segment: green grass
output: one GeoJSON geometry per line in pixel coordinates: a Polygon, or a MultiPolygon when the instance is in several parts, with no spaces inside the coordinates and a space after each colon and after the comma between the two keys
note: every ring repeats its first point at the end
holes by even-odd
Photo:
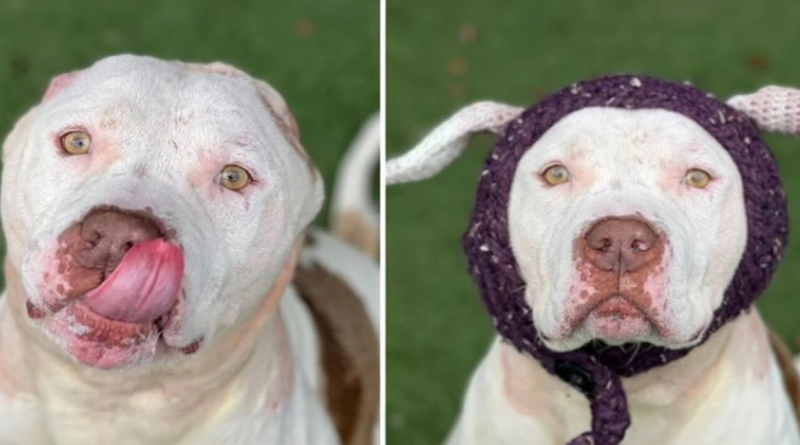
{"type": "Polygon", "coordinates": [[[296,0],[284,2],[249,0],[218,1],[204,0],[137,1],[131,2],[93,0],[67,1],[0,0],[0,134],[5,135],[19,116],[39,101],[50,79],[56,74],[85,67],[103,56],[121,53],[146,54],[168,59],[204,62],[218,60],[233,64],[269,82],[284,95],[298,120],[302,141],[330,187],[338,160],[363,121],[379,108],[379,3],[375,0],[296,0]]]}
{"type": "MultiPolygon", "coordinates": [[[[621,1],[543,1],[387,0],[387,146],[390,157],[409,148],[437,123],[460,107],[477,100],[492,99],[528,106],[542,95],[577,81],[608,73],[640,72],[678,80],[687,80],[723,98],[773,82],[800,86],[800,32],[797,24],[800,13],[800,3],[792,0],[751,2],[726,0],[653,2],[621,1]]],[[[491,340],[492,329],[467,273],[458,240],[468,220],[481,161],[494,140],[483,136],[472,144],[465,155],[437,178],[421,183],[394,187],[387,191],[388,444],[417,445],[441,443],[456,417],[468,378],[491,340]]],[[[768,323],[793,345],[800,332],[800,237],[791,237],[788,255],[771,288],[759,305],[768,323]]],[[[779,160],[793,215],[800,214],[800,141],[771,135],[767,139],[779,160]]],[[[800,233],[796,217],[791,233],[800,233]]]]}

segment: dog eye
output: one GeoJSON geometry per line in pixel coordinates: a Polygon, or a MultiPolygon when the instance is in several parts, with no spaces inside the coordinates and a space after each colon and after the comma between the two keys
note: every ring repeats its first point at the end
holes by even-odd
{"type": "Polygon", "coordinates": [[[236,165],[226,165],[221,172],[221,183],[224,187],[234,191],[240,190],[247,186],[252,180],[252,178],[247,170],[240,166],[236,165]]]}
{"type": "Polygon", "coordinates": [[[91,138],[88,133],[81,131],[71,131],[61,137],[60,142],[61,147],[66,153],[76,155],[88,153],[91,146],[91,138]]]}
{"type": "Polygon", "coordinates": [[[542,176],[545,181],[549,184],[554,186],[559,185],[565,183],[569,180],[569,172],[567,168],[562,165],[557,164],[550,167],[546,169],[542,176]]]}
{"type": "Polygon", "coordinates": [[[699,169],[691,169],[686,172],[685,179],[686,184],[691,187],[698,188],[705,188],[711,180],[710,174],[703,170],[699,169]]]}

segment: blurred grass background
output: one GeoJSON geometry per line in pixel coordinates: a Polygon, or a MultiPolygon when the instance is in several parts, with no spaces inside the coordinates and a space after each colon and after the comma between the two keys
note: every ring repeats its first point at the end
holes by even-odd
{"type": "MultiPolygon", "coordinates": [[[[800,1],[774,0],[754,2],[725,0],[652,2],[623,1],[437,0],[387,0],[387,149],[389,158],[410,148],[434,126],[462,106],[478,100],[492,99],[527,106],[543,95],[578,81],[609,73],[640,72],[677,80],[689,80],[704,90],[726,97],[771,83],[800,86],[800,1]]],[[[455,420],[469,376],[492,339],[491,324],[468,277],[459,242],[470,212],[481,163],[494,138],[479,137],[463,156],[436,178],[421,183],[391,187],[387,192],[387,216],[388,444],[420,445],[441,443],[455,420]]],[[[758,304],[766,319],[796,350],[800,321],[800,236],[791,236],[788,254],[768,293],[758,304]]],[[[793,216],[800,214],[800,140],[771,135],[766,138],[779,161],[793,216]]],[[[792,234],[800,234],[799,217],[792,218],[792,234]]]]}
{"type": "MultiPolygon", "coordinates": [[[[0,0],[0,135],[7,135],[15,120],[40,100],[51,78],[57,74],[83,68],[105,56],[121,53],[145,54],[167,59],[202,62],[221,61],[232,64],[270,83],[285,97],[299,124],[302,142],[322,173],[329,193],[338,161],[364,120],[379,109],[379,54],[379,0],[294,0],[290,2],[247,0],[187,0],[122,2],[97,0],[58,1],[0,0]]],[[[0,251],[4,251],[4,242],[0,241],[0,251]]]]}

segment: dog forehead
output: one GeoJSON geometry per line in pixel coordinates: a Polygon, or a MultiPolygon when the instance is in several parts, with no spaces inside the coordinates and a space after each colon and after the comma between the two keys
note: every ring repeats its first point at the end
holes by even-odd
{"type": "Polygon", "coordinates": [[[676,112],[660,109],[627,109],[596,107],[587,107],[567,115],[548,129],[523,157],[519,166],[531,167],[535,164],[550,161],[586,160],[599,165],[621,165],[632,159],[639,164],[661,165],[664,160],[687,159],[712,163],[723,163],[732,165],[732,161],[723,146],[699,125],[691,119],[676,112]]]}
{"type": "Polygon", "coordinates": [[[171,115],[187,123],[198,121],[205,125],[218,123],[220,128],[227,128],[231,125],[256,125],[262,119],[274,120],[259,98],[251,79],[245,75],[235,76],[222,73],[192,69],[185,64],[138,56],[117,56],[102,60],[76,75],[76,80],[53,98],[45,101],[44,107],[59,110],[70,109],[80,113],[123,114],[133,119],[144,118],[162,119],[171,115]]]}

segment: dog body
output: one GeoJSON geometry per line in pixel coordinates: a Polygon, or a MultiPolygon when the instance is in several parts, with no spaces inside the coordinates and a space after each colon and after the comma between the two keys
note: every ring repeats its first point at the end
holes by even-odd
{"type": "MultiPolygon", "coordinates": [[[[622,443],[694,444],[729,443],[754,444],[798,444],[796,419],[787,398],[782,376],[771,353],[763,323],[755,311],[727,325],[685,358],[623,381],[632,415],[632,424],[622,443]]],[[[546,372],[539,363],[497,339],[473,376],[468,389],[461,415],[447,442],[451,445],[533,443],[545,445],[562,445],[585,430],[590,421],[589,405],[584,396],[559,379],[546,372]]]]}
{"type": "Polygon", "coordinates": [[[322,233],[314,236],[322,241],[304,248],[305,229],[323,201],[321,179],[300,145],[296,125],[282,98],[268,85],[224,64],[193,65],[132,56],[105,58],[90,69],[54,78],[43,102],[20,120],[4,146],[3,223],[8,241],[7,290],[0,302],[0,444],[332,444],[341,443],[324,404],[320,340],[312,315],[291,282],[299,258],[331,270],[353,289],[376,330],[378,303],[377,267],[371,260],[322,233]]]}

